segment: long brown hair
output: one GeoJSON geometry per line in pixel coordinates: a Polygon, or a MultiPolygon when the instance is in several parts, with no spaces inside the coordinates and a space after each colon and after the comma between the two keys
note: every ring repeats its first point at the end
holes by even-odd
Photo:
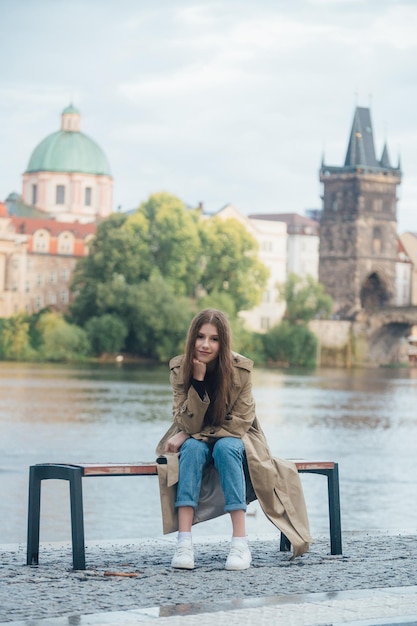
{"type": "Polygon", "coordinates": [[[229,393],[233,378],[233,369],[231,343],[231,330],[229,322],[226,316],[222,311],[215,309],[204,309],[197,314],[193,319],[188,330],[186,342],[184,363],[183,367],[185,388],[188,391],[192,383],[193,373],[193,362],[195,347],[197,336],[201,328],[205,324],[211,324],[216,327],[219,339],[219,351],[216,366],[214,372],[215,390],[211,423],[215,426],[221,426],[226,418],[229,393]]]}

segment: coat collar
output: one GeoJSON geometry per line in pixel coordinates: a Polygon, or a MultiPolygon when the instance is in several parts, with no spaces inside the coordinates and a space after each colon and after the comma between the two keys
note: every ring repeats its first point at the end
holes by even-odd
{"type": "MultiPolygon", "coordinates": [[[[253,368],[253,361],[248,358],[241,355],[235,352],[232,352],[233,366],[234,364],[233,375],[233,384],[237,386],[241,385],[239,373],[239,369],[242,369],[251,372],[253,368]]],[[[178,355],[170,360],[169,366],[171,370],[179,367],[178,378],[178,382],[181,383],[183,382],[183,369],[184,355],[178,355]]]]}

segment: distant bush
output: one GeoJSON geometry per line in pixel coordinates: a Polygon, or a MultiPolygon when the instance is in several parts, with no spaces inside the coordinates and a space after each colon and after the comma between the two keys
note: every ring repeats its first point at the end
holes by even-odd
{"type": "Polygon", "coordinates": [[[264,353],[267,361],[280,364],[294,366],[314,366],[316,362],[317,346],[317,338],[306,325],[302,324],[297,325],[291,324],[285,319],[281,323],[262,336],[264,353]]]}
{"type": "Polygon", "coordinates": [[[15,361],[22,360],[29,360],[33,359],[35,352],[30,345],[29,322],[26,314],[19,314],[5,319],[0,319],[0,358],[6,360],[11,360],[15,361]]]}
{"type": "Polygon", "coordinates": [[[91,348],[86,331],[73,324],[66,322],[61,314],[48,312],[42,315],[36,325],[41,337],[41,344],[39,348],[39,356],[49,361],[59,361],[78,360],[84,358],[91,352],[91,348]]]}
{"type": "Polygon", "coordinates": [[[86,331],[94,354],[99,355],[106,353],[113,354],[122,350],[128,333],[128,329],[126,324],[118,315],[112,314],[105,314],[99,317],[96,316],[89,319],[85,326],[86,331]]]}

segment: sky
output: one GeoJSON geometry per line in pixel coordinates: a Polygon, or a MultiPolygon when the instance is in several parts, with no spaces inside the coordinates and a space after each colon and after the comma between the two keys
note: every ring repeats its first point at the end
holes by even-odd
{"type": "Polygon", "coordinates": [[[321,207],[320,164],[343,166],[355,106],[370,107],[378,159],[387,140],[392,165],[396,166],[400,157],[403,180],[398,192],[398,231],[417,231],[417,0],[0,0],[0,201],[12,191],[21,192],[22,177],[34,148],[48,135],[60,129],[60,113],[71,102],[81,111],[81,130],[95,140],[107,154],[114,179],[114,207],[124,211],[136,207],[154,192],[168,191],[193,207],[202,202],[206,211],[214,212],[231,202],[243,214],[297,212],[321,207]]]}

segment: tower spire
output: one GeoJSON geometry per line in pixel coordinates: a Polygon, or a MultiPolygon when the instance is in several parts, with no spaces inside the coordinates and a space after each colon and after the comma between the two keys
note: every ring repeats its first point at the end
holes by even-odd
{"type": "Polygon", "coordinates": [[[345,161],[345,166],[360,166],[377,167],[378,163],[376,159],[375,152],[372,125],[369,108],[356,107],[345,161]]]}

